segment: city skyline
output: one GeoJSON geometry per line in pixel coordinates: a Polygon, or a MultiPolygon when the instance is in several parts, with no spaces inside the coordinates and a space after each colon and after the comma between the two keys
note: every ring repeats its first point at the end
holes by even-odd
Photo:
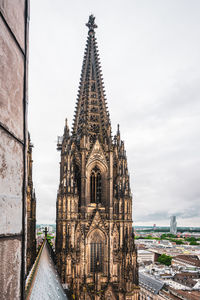
{"type": "Polygon", "coordinates": [[[169,217],[173,214],[177,216],[178,226],[198,226],[200,222],[198,214],[199,208],[199,188],[198,184],[199,174],[198,162],[199,142],[198,114],[200,107],[198,100],[200,93],[198,84],[200,77],[199,45],[198,9],[200,5],[196,0],[192,4],[187,1],[169,1],[162,5],[157,1],[125,1],[126,5],[121,1],[100,2],[90,1],[72,3],[44,1],[37,10],[40,1],[34,1],[31,6],[29,69],[29,128],[33,145],[33,175],[37,201],[37,223],[51,223],[55,221],[57,188],[59,180],[59,155],[56,151],[57,136],[63,134],[63,120],[67,117],[71,129],[73,113],[77,94],[87,29],[83,32],[82,28],[91,12],[95,15],[98,27],[96,31],[99,43],[101,62],[112,125],[112,132],[115,133],[118,121],[120,123],[121,135],[126,145],[133,198],[133,220],[136,225],[146,225],[155,223],[159,225],[169,225],[169,217]],[[126,106],[121,109],[121,98],[126,106]],[[111,6],[115,6],[114,12],[111,6]]]}

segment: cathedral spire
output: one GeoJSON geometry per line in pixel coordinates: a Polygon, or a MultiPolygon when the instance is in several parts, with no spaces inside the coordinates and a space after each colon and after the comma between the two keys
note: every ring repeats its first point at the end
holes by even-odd
{"type": "Polygon", "coordinates": [[[63,138],[58,143],[58,149],[61,149],[60,176],[60,181],[57,199],[56,251],[57,265],[63,283],[67,285],[70,293],[77,299],[81,300],[88,299],[123,299],[138,300],[139,294],[137,275],[137,263],[136,250],[134,246],[134,236],[132,236],[132,200],[125,148],[120,136],[119,124],[113,141],[111,134],[111,126],[109,114],[107,108],[95,33],[96,28],[95,17],[91,15],[87,24],[88,33],[82,68],[72,133],[70,134],[66,119],[63,138]]]}
{"type": "Polygon", "coordinates": [[[73,127],[73,134],[75,138],[79,139],[86,131],[89,136],[92,144],[98,137],[102,142],[106,138],[110,139],[110,131],[107,130],[110,125],[109,112],[108,114],[104,87],[99,57],[97,43],[94,29],[98,27],[95,23],[95,17],[92,15],[90,15],[88,23],[85,25],[89,28],[82,68],[79,88],[78,92],[77,103],[75,111],[73,127]]]}

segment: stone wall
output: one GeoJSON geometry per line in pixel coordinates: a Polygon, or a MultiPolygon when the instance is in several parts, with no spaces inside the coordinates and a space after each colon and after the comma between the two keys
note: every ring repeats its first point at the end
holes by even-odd
{"type": "Polygon", "coordinates": [[[36,199],[35,192],[33,187],[32,172],[33,163],[32,156],[32,151],[33,145],[31,142],[30,138],[30,134],[28,134],[27,149],[27,177],[26,196],[26,200],[27,222],[27,237],[26,258],[26,273],[28,274],[36,258],[36,199]]]}
{"type": "Polygon", "coordinates": [[[0,299],[23,299],[24,293],[25,259],[25,238],[26,234],[25,230],[26,226],[25,222],[26,212],[25,197],[26,175],[26,141],[27,137],[26,118],[27,89],[28,41],[29,0],[0,0],[0,258],[1,262],[0,273],[0,299]]]}

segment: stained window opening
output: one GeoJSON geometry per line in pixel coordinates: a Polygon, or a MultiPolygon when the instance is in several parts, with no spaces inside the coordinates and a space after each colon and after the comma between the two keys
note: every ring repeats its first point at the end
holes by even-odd
{"type": "Polygon", "coordinates": [[[90,272],[103,272],[103,245],[100,241],[100,243],[91,243],[90,246],[90,272]]]}
{"type": "Polygon", "coordinates": [[[101,174],[100,170],[96,167],[92,170],[90,178],[90,199],[91,203],[101,203],[101,193],[102,187],[101,178],[101,174]]]}

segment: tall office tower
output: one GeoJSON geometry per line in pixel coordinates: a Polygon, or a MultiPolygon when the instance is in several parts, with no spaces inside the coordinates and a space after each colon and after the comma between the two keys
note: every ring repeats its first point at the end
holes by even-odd
{"type": "Polygon", "coordinates": [[[134,234],[132,227],[132,197],[130,187],[126,153],[124,143],[121,139],[119,125],[116,134],[112,139],[111,130],[111,124],[106,101],[95,33],[95,18],[91,15],[87,24],[89,30],[86,44],[73,126],[71,135],[66,120],[63,137],[58,142],[58,148],[61,152],[60,173],[60,183],[57,198],[57,230],[56,241],[57,263],[62,282],[66,284],[76,299],[138,299],[138,275],[134,234]]]}
{"type": "Polygon", "coordinates": [[[176,216],[171,216],[170,219],[170,233],[176,235],[177,233],[177,227],[176,216]]]}

